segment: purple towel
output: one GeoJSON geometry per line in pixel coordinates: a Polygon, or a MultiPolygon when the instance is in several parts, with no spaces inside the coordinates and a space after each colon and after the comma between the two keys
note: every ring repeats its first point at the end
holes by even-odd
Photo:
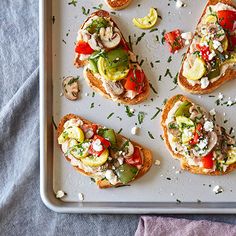
{"type": "Polygon", "coordinates": [[[206,236],[204,235],[211,236],[236,236],[236,226],[228,224],[212,222],[204,220],[198,221],[194,221],[183,219],[168,218],[160,217],[154,217],[144,216],[140,218],[138,227],[135,236],[153,236],[151,235],[160,236],[206,236]]]}

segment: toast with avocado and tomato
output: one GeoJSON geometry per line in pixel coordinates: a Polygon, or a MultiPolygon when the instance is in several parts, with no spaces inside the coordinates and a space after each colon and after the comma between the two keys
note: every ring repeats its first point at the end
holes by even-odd
{"type": "Polygon", "coordinates": [[[214,113],[209,113],[202,107],[192,102],[186,97],[182,95],[176,95],[167,101],[163,110],[161,121],[161,123],[164,133],[163,138],[164,136],[165,143],[168,149],[174,158],[179,159],[181,163],[181,168],[195,174],[212,175],[223,175],[233,171],[236,167],[236,149],[235,140],[227,134],[225,128],[215,124],[214,113]]]}
{"type": "Polygon", "coordinates": [[[111,9],[116,10],[120,10],[125,8],[130,4],[132,0],[105,0],[106,3],[111,9]]]}
{"type": "Polygon", "coordinates": [[[88,176],[93,179],[96,184],[101,188],[107,188],[125,185],[141,177],[148,172],[153,162],[152,155],[149,150],[134,142],[114,132],[114,130],[95,124],[76,115],[72,114],[68,114],[61,119],[57,129],[57,139],[63,153],[67,161],[69,161],[74,168],[82,174],[88,176]]]}
{"type": "Polygon", "coordinates": [[[143,101],[147,99],[150,89],[149,83],[144,72],[138,63],[136,55],[132,52],[128,44],[125,40],[121,32],[110,16],[108,12],[100,10],[93,13],[83,24],[78,32],[78,34],[75,51],[76,53],[74,64],[77,67],[84,67],[84,76],[88,84],[91,88],[105,97],[114,101],[128,105],[141,103],[143,101]]]}
{"type": "Polygon", "coordinates": [[[204,94],[212,92],[226,82],[235,78],[236,76],[236,55],[235,51],[236,43],[236,10],[235,6],[231,0],[209,0],[196,28],[194,36],[183,61],[179,74],[178,83],[183,90],[195,94],[204,94]]]}

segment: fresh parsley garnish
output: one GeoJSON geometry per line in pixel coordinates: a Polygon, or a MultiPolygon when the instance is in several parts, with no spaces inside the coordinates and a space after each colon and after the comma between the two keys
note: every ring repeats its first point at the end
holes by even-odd
{"type": "Polygon", "coordinates": [[[77,0],[70,0],[72,1],[67,4],[69,5],[73,5],[75,8],[77,4],[77,0]]]}
{"type": "Polygon", "coordinates": [[[127,113],[128,117],[130,117],[134,116],[134,113],[130,110],[129,106],[125,106],[126,110],[126,115],[127,113]]]}

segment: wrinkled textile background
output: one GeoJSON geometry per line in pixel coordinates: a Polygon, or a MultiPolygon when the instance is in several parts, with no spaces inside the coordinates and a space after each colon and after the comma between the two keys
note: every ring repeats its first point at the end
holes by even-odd
{"type": "MultiPolygon", "coordinates": [[[[0,7],[0,121],[0,235],[76,235],[134,235],[138,222],[139,217],[127,215],[112,215],[114,216],[100,215],[58,214],[53,212],[45,207],[40,198],[39,189],[39,86],[38,31],[38,0],[1,0],[0,7]]],[[[236,224],[236,216],[180,216],[191,219],[208,219],[236,224]]]]}

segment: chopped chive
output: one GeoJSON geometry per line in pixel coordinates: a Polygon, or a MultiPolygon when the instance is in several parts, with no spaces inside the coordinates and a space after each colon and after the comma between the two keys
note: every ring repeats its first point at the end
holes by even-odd
{"type": "Polygon", "coordinates": [[[146,33],[143,32],[141,35],[141,36],[138,37],[136,43],[136,45],[140,42],[145,35],[146,33]]]}
{"type": "Polygon", "coordinates": [[[156,37],[156,41],[159,43],[160,42],[159,37],[158,35],[154,36],[156,37]]]}
{"type": "Polygon", "coordinates": [[[152,135],[150,131],[148,131],[148,134],[151,139],[155,139],[153,135],[152,135]]]}
{"type": "Polygon", "coordinates": [[[52,123],[55,129],[56,130],[57,130],[57,126],[54,120],[54,117],[52,115],[52,123]]]}
{"type": "Polygon", "coordinates": [[[150,82],[149,85],[150,83],[150,87],[155,94],[157,94],[157,91],[156,90],[150,82]]]}
{"type": "Polygon", "coordinates": [[[169,69],[168,67],[164,76],[165,78],[168,74],[170,78],[174,78],[173,77],[169,69]]]}
{"type": "Polygon", "coordinates": [[[110,119],[114,114],[114,112],[110,113],[107,117],[107,119],[110,119]]]}
{"type": "Polygon", "coordinates": [[[154,66],[153,62],[150,62],[151,67],[154,68],[154,66]]]}
{"type": "Polygon", "coordinates": [[[159,75],[159,77],[158,81],[161,81],[162,79],[162,75],[159,75]]]}
{"type": "Polygon", "coordinates": [[[130,110],[129,106],[125,106],[126,110],[126,115],[127,113],[128,117],[130,117],[134,116],[134,113],[130,110]]]}
{"type": "Polygon", "coordinates": [[[90,109],[94,108],[94,103],[91,103],[90,108],[90,109]]]}
{"type": "Polygon", "coordinates": [[[167,61],[169,64],[172,60],[172,56],[169,56],[168,60],[167,61]]]}
{"type": "Polygon", "coordinates": [[[142,124],[144,120],[145,114],[144,112],[139,112],[138,115],[138,120],[139,124],[142,124]]]}
{"type": "Polygon", "coordinates": [[[156,106],[157,111],[151,118],[151,120],[155,119],[157,116],[161,111],[161,109],[157,107],[156,106]]]}
{"type": "Polygon", "coordinates": [[[77,1],[78,0],[73,0],[67,4],[70,5],[74,5],[72,6],[76,7],[77,1]]]}
{"type": "Polygon", "coordinates": [[[154,28],[150,30],[150,34],[152,32],[158,31],[158,28],[154,28]]]}
{"type": "Polygon", "coordinates": [[[121,127],[120,130],[116,133],[119,134],[121,133],[123,129],[121,127]]]}
{"type": "Polygon", "coordinates": [[[143,58],[139,64],[141,67],[144,61],[143,58]]]}

